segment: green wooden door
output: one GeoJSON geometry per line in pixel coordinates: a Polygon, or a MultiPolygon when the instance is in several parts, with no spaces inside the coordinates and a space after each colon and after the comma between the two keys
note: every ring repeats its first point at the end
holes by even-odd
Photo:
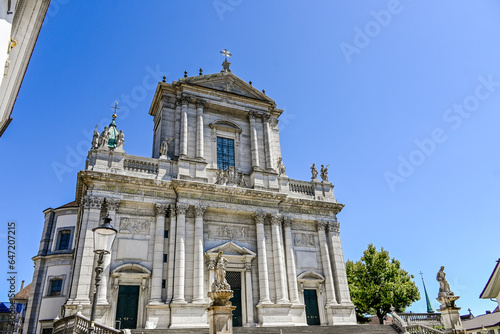
{"type": "Polygon", "coordinates": [[[242,307],[241,284],[241,272],[226,272],[226,279],[228,283],[233,291],[233,296],[230,300],[233,306],[236,306],[236,308],[233,312],[233,327],[242,327],[243,323],[242,314],[242,307]]]}
{"type": "Polygon", "coordinates": [[[137,326],[138,302],[139,300],[139,286],[132,286],[120,285],[119,288],[116,317],[116,320],[121,322],[120,328],[135,329],[137,326]]]}
{"type": "Polygon", "coordinates": [[[304,297],[306,314],[307,322],[308,325],[320,325],[319,311],[316,290],[310,289],[305,289],[304,292],[304,297]]]}

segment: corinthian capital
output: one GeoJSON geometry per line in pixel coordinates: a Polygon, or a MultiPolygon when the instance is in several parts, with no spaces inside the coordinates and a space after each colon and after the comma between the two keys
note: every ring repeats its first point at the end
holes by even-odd
{"type": "Polygon", "coordinates": [[[271,223],[273,226],[276,225],[281,226],[281,220],[279,215],[275,214],[271,214],[270,217],[271,223]]]}
{"type": "Polygon", "coordinates": [[[169,209],[169,205],[168,204],[164,204],[156,203],[155,206],[155,210],[156,216],[165,216],[168,209],[169,209]]]}
{"type": "Polygon", "coordinates": [[[108,212],[111,211],[117,211],[120,204],[120,200],[107,198],[105,199],[106,205],[106,209],[107,207],[108,212]]]}
{"type": "Polygon", "coordinates": [[[101,197],[89,196],[85,196],[82,202],[84,208],[93,209],[101,209],[104,200],[105,199],[101,197]]]}
{"type": "Polygon", "coordinates": [[[189,207],[189,204],[179,203],[177,203],[176,207],[177,215],[185,215],[185,214],[189,207]]]}
{"type": "Polygon", "coordinates": [[[266,214],[265,213],[261,211],[257,211],[256,213],[255,211],[254,218],[257,224],[262,224],[264,223],[264,219],[266,214]]]}
{"type": "Polygon", "coordinates": [[[316,224],[317,230],[319,231],[323,230],[324,231],[326,230],[328,226],[328,222],[322,221],[317,221],[316,224]]]}
{"type": "Polygon", "coordinates": [[[207,208],[207,205],[203,204],[199,204],[194,207],[195,211],[195,216],[198,217],[203,217],[204,214],[207,208]]]}
{"type": "Polygon", "coordinates": [[[329,232],[333,233],[337,233],[338,234],[340,230],[340,223],[335,221],[331,221],[328,226],[329,228],[329,232]]]}
{"type": "Polygon", "coordinates": [[[197,100],[196,101],[196,107],[199,108],[204,108],[205,102],[204,100],[199,99],[197,100]]]}
{"type": "Polygon", "coordinates": [[[292,226],[293,218],[294,217],[289,216],[285,216],[284,218],[283,216],[283,221],[284,227],[290,227],[292,226]]]}

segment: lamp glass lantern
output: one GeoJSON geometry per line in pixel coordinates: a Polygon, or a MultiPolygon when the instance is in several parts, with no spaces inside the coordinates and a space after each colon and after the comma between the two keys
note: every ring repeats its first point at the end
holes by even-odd
{"type": "Polygon", "coordinates": [[[117,231],[111,224],[112,219],[108,216],[105,216],[103,224],[97,227],[92,230],[94,234],[94,252],[99,253],[109,254],[111,251],[112,245],[116,236],[117,231]]]}

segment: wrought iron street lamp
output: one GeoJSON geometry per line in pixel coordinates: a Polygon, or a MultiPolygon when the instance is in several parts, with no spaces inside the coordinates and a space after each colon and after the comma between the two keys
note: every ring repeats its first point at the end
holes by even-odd
{"type": "Polygon", "coordinates": [[[104,219],[103,224],[97,227],[92,230],[94,235],[94,251],[98,256],[97,265],[95,269],[96,274],[95,277],[95,288],[91,312],[90,322],[89,333],[93,334],[95,330],[94,319],[95,321],[95,314],[97,303],[98,291],[103,270],[103,258],[105,254],[110,254],[112,245],[114,241],[117,231],[111,224],[112,219],[108,215],[104,219]]]}

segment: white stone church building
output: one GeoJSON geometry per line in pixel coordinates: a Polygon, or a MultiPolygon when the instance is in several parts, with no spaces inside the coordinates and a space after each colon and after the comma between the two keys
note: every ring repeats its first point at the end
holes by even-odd
{"type": "Polygon", "coordinates": [[[350,299],[337,217],[344,205],[337,202],[325,168],[321,174],[323,181],[317,179],[318,172],[312,167],[312,180],[293,180],[286,175],[281,156],[278,119],[283,112],[272,99],[232,73],[226,60],[220,73],[181,78],[171,83],[159,82],[149,112],[153,119],[153,157],[132,156],[125,152],[123,132],[117,130],[115,120],[99,135],[95,133],[85,169],[77,174],[76,201],[58,208],[45,210],[45,222],[39,253],[34,258],[35,270],[25,324],[24,333],[51,334],[54,318],[68,317],[78,312],[85,316],[90,316],[94,287],[93,230],[108,214],[118,232],[111,253],[104,257],[104,270],[98,294],[96,322],[115,328],[174,328],[207,327],[208,292],[213,280],[213,263],[220,249],[227,260],[227,279],[234,292],[232,303],[236,308],[233,319],[235,326],[291,326],[356,324],[354,307],[350,299]]]}

